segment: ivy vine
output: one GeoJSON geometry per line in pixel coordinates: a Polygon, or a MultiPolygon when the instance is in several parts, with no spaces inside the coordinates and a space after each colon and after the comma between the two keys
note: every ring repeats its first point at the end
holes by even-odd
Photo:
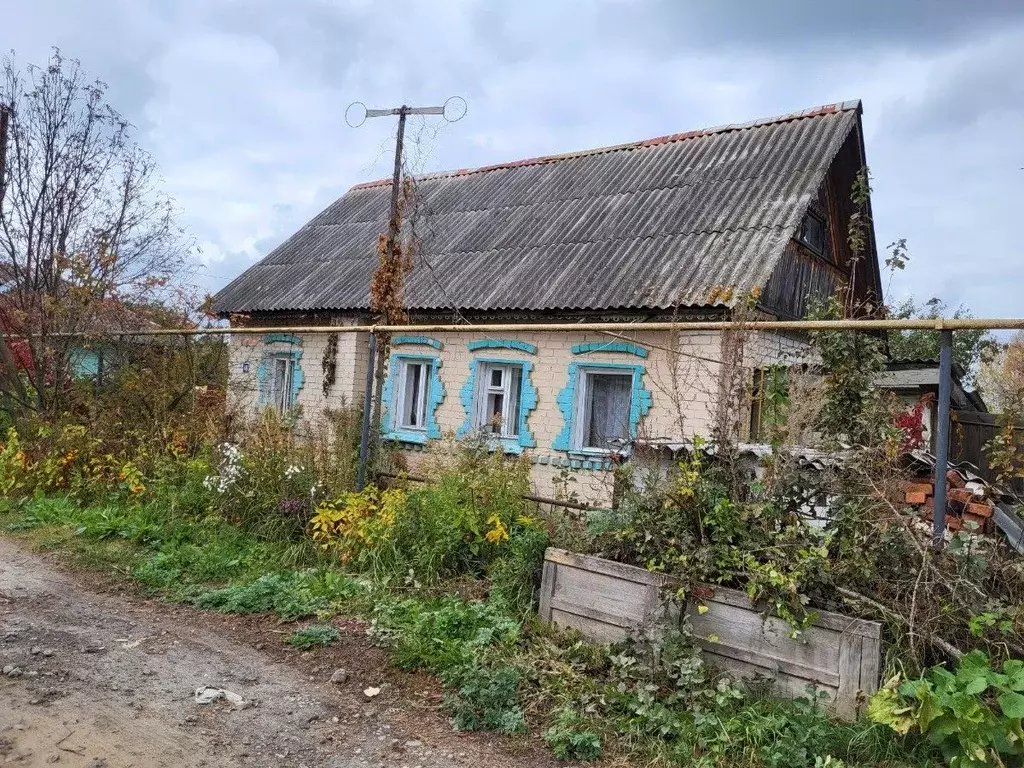
{"type": "Polygon", "coordinates": [[[335,333],[328,336],[322,359],[322,365],[323,379],[322,388],[324,396],[328,396],[336,380],[338,340],[338,334],[335,333]]]}

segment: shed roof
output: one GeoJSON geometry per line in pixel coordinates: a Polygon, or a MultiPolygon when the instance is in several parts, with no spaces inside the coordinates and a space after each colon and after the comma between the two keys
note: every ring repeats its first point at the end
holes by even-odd
{"type": "MultiPolygon", "coordinates": [[[[762,120],[695,131],[587,151],[417,177],[413,224],[419,242],[415,265],[406,282],[406,306],[415,310],[584,310],[727,306],[752,289],[764,287],[837,153],[860,118],[859,100],[762,120]]],[[[377,262],[376,241],[387,225],[390,185],[388,180],[357,185],[216,295],[213,308],[222,314],[276,311],[361,310],[369,307],[369,281],[377,262]]]]}

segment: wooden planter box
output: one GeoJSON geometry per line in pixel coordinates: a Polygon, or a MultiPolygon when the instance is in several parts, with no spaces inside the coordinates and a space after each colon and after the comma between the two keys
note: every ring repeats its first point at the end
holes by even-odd
{"type": "MultiPolygon", "coordinates": [[[[766,616],[742,592],[708,585],[708,595],[701,603],[709,609],[701,615],[692,603],[685,608],[695,636],[710,663],[741,678],[761,677],[771,679],[776,694],[787,697],[804,696],[810,684],[828,695],[838,716],[854,720],[868,697],[878,690],[881,648],[881,624],[823,611],[796,641],[789,637],[790,626],[778,618],[766,616]]],[[[662,593],[669,581],[665,576],[616,562],[557,549],[546,550],[539,611],[540,619],[580,631],[586,639],[600,643],[613,643],[641,635],[657,642],[669,622],[678,620],[678,612],[668,608],[662,593]]]]}

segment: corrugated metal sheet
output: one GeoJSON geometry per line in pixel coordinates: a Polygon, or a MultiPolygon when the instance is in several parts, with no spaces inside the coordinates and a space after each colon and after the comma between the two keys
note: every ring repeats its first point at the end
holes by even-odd
{"type": "MultiPolygon", "coordinates": [[[[419,242],[416,266],[406,282],[406,305],[412,309],[520,310],[647,309],[728,304],[751,289],[764,287],[839,148],[859,118],[859,102],[846,102],[779,118],[689,133],[593,151],[418,178],[413,225],[419,242]]],[[[386,181],[355,186],[265,258],[219,292],[213,305],[220,313],[290,310],[367,309],[369,280],[377,261],[375,243],[386,226],[390,187],[386,181]]]]}

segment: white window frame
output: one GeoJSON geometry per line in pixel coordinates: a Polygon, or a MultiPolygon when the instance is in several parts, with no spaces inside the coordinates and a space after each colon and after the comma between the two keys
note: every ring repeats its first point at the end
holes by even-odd
{"type": "Polygon", "coordinates": [[[497,436],[503,439],[518,439],[520,435],[519,421],[521,416],[523,383],[526,373],[522,364],[484,361],[477,361],[476,382],[474,396],[472,426],[474,430],[486,429],[490,424],[490,416],[488,412],[488,395],[499,394],[503,396],[502,407],[502,422],[497,436]],[[497,387],[491,385],[492,378],[491,373],[496,370],[502,370],[502,385],[497,387]],[[518,387],[514,385],[518,377],[518,387]]]}
{"type": "Polygon", "coordinates": [[[629,397],[626,410],[625,431],[628,438],[632,426],[630,417],[632,412],[636,373],[632,368],[600,367],[578,369],[574,398],[574,406],[571,436],[571,444],[574,451],[598,453],[613,453],[616,449],[611,446],[594,447],[585,445],[586,436],[589,431],[589,414],[590,410],[586,405],[591,392],[591,376],[618,376],[629,379],[629,397]]]}
{"type": "Polygon", "coordinates": [[[433,362],[427,359],[398,357],[397,366],[395,391],[391,401],[394,412],[392,419],[392,426],[395,431],[412,432],[426,432],[427,428],[428,412],[427,394],[429,389],[433,362]],[[409,373],[411,367],[417,367],[421,368],[419,392],[414,394],[415,398],[414,407],[420,418],[420,424],[416,425],[405,422],[407,395],[407,388],[411,385],[412,379],[409,373]]]}
{"type": "Polygon", "coordinates": [[[296,398],[294,389],[295,359],[292,355],[275,355],[272,359],[272,364],[270,376],[270,396],[271,402],[276,410],[283,415],[288,413],[295,405],[296,398]],[[278,382],[277,371],[280,363],[284,366],[283,389],[278,388],[278,382]]]}

